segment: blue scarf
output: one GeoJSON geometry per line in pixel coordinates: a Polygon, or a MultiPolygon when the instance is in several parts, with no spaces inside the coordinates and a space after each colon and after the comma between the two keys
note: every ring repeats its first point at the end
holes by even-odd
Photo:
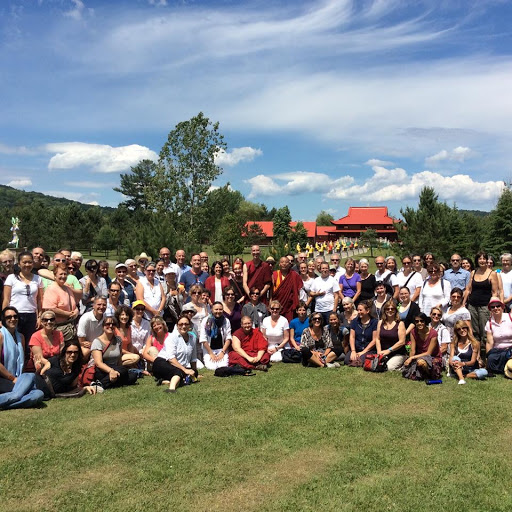
{"type": "Polygon", "coordinates": [[[19,332],[15,330],[15,335],[16,339],[14,339],[12,335],[5,327],[1,327],[0,331],[3,337],[3,363],[5,367],[10,373],[16,377],[20,376],[23,370],[24,362],[24,352],[21,340],[21,336],[19,332]]]}
{"type": "Polygon", "coordinates": [[[206,334],[211,338],[216,338],[219,333],[219,328],[223,325],[225,321],[225,317],[221,317],[217,320],[211,313],[206,321],[205,328],[206,334]]]}

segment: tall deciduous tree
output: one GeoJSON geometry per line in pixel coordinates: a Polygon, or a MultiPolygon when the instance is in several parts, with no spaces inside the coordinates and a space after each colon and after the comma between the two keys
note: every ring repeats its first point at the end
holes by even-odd
{"type": "Polygon", "coordinates": [[[150,200],[154,195],[151,191],[155,181],[154,181],[158,164],[150,160],[146,159],[131,168],[131,172],[120,175],[120,187],[114,187],[114,191],[122,193],[127,199],[119,204],[131,210],[137,210],[141,209],[146,211],[150,209],[150,200]]]}
{"type": "Polygon", "coordinates": [[[334,220],[334,217],[326,211],[322,210],[317,216],[316,220],[316,224],[319,226],[331,226],[331,221],[334,220]]]}
{"type": "Polygon", "coordinates": [[[181,122],[169,133],[167,141],[162,148],[158,167],[156,171],[155,189],[151,192],[151,205],[159,213],[169,213],[184,232],[187,241],[197,241],[197,223],[200,215],[204,212],[203,207],[213,181],[221,174],[222,170],[215,162],[215,157],[220,149],[226,149],[226,145],[219,131],[219,123],[212,123],[201,111],[198,115],[187,121],[181,122]]]}
{"type": "Polygon", "coordinates": [[[225,215],[217,231],[217,232],[213,247],[216,253],[224,255],[231,255],[242,254],[244,247],[244,238],[242,234],[244,231],[244,223],[237,214],[229,214],[225,215]]]}

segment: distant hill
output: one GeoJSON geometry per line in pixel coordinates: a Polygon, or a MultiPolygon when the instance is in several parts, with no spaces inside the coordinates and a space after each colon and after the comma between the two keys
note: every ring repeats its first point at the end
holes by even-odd
{"type": "Polygon", "coordinates": [[[485,217],[489,215],[491,213],[490,212],[478,210],[466,210],[460,209],[459,212],[468,214],[473,215],[479,217],[485,217]]]}
{"type": "MultiPolygon", "coordinates": [[[[90,205],[68,199],[56,197],[37,192],[19,190],[9,186],[4,185],[0,185],[0,208],[11,208],[15,206],[24,206],[32,204],[36,200],[44,204],[49,207],[64,206],[72,204],[76,205],[85,210],[96,207],[94,205],[90,205]]],[[[107,207],[99,207],[105,213],[112,212],[115,208],[107,207]]]]}

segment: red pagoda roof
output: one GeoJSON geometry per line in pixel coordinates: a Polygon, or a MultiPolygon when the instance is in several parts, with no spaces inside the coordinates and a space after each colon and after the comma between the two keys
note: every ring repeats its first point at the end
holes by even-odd
{"type": "Polygon", "coordinates": [[[361,225],[391,225],[396,220],[388,215],[388,208],[384,206],[380,207],[349,207],[348,215],[335,221],[331,221],[333,225],[348,225],[352,224],[361,225]]]}

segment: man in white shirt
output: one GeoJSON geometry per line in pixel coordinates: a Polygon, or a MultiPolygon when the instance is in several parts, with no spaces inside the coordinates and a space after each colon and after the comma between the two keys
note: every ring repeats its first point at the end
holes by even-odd
{"type": "Polygon", "coordinates": [[[315,278],[311,286],[310,295],[315,298],[315,312],[321,313],[324,318],[324,325],[328,325],[329,314],[332,312],[336,312],[338,304],[340,291],[339,283],[335,277],[330,276],[329,269],[329,263],[323,262],[320,267],[321,276],[316,278],[315,278]]]}
{"type": "Polygon", "coordinates": [[[82,350],[84,361],[88,359],[92,342],[103,333],[103,324],[104,316],[107,306],[107,299],[100,296],[95,296],[93,303],[93,309],[81,316],[78,325],[77,334],[82,350]]]}
{"type": "Polygon", "coordinates": [[[335,253],[331,256],[330,260],[330,264],[336,268],[335,273],[335,280],[336,278],[339,283],[339,280],[346,272],[345,268],[341,267],[340,264],[340,254],[335,253]]]}
{"type": "Polygon", "coordinates": [[[377,256],[375,259],[375,263],[377,267],[377,271],[375,272],[375,276],[376,282],[383,281],[389,292],[389,286],[393,291],[393,298],[398,299],[399,288],[396,276],[389,270],[385,268],[385,258],[382,256],[377,256]]]}

